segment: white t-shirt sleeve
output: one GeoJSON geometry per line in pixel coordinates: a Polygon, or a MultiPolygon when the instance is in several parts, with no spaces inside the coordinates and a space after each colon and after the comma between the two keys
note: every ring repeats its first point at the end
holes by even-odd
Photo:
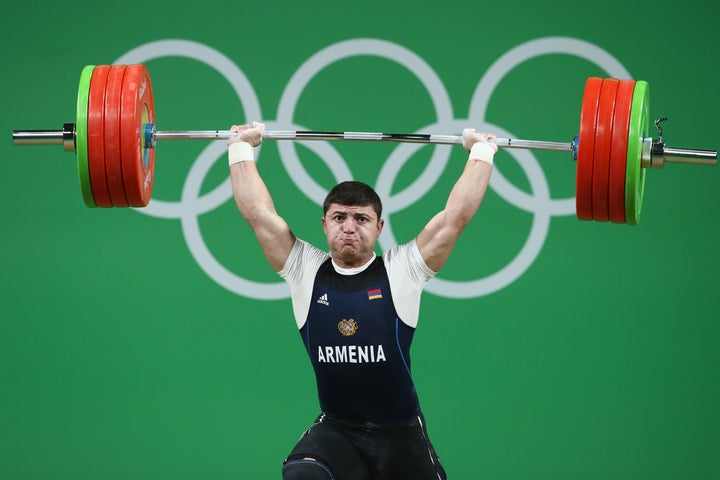
{"type": "Polygon", "coordinates": [[[302,328],[307,318],[316,274],[321,265],[329,258],[329,254],[300,239],[296,239],[295,243],[282,269],[277,274],[288,283],[290,288],[294,315],[298,329],[302,328]]]}
{"type": "Polygon", "coordinates": [[[394,247],[384,254],[385,264],[396,310],[401,320],[412,328],[416,328],[419,317],[420,299],[422,291],[427,284],[437,273],[432,270],[426,265],[416,244],[415,239],[407,243],[394,247]]]}

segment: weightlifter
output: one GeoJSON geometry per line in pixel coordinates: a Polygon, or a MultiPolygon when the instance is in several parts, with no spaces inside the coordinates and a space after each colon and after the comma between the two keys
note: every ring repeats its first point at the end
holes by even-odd
{"type": "Polygon", "coordinates": [[[414,239],[376,256],[374,248],[383,227],[381,200],[372,188],[362,182],[346,181],[334,186],[325,199],[321,221],[329,249],[328,253],[296,237],[284,219],[277,213],[271,196],[257,169],[253,149],[261,144],[264,124],[255,122],[250,125],[232,126],[237,135],[227,142],[233,194],[238,208],[253,230],[270,265],[290,286],[296,324],[315,371],[321,413],[301,437],[284,462],[282,468],[283,480],[443,480],[446,474],[428,437],[427,429],[410,372],[410,347],[418,321],[421,292],[429,280],[442,268],[461,233],[479,208],[488,185],[497,146],[488,141],[495,135],[463,130],[463,145],[470,155],[464,170],[451,191],[444,208],[432,218],[414,239]]]}

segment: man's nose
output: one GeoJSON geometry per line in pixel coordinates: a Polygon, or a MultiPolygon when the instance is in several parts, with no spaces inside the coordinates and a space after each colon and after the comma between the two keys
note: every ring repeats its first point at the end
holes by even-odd
{"type": "Polygon", "coordinates": [[[342,225],[344,233],[345,232],[354,232],[355,228],[355,221],[351,218],[346,218],[342,225]]]}

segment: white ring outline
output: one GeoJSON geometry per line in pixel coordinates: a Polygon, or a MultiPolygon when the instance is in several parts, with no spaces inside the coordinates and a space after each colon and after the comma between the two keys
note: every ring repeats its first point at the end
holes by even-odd
{"type": "MultiPolygon", "coordinates": [[[[631,78],[630,74],[621,63],[606,51],[589,42],[569,37],[547,37],[529,41],[513,48],[496,60],[486,72],[477,86],[471,99],[468,118],[469,124],[481,123],[486,120],[485,116],[490,99],[495,89],[502,79],[513,69],[525,61],[544,55],[555,54],[563,54],[575,56],[591,61],[615,78],[631,78]]],[[[496,167],[491,178],[490,186],[507,201],[529,212],[538,212],[538,199],[532,197],[509,182],[496,167]]],[[[547,199],[547,205],[543,205],[553,215],[575,215],[575,197],[564,199],[547,199]]]]}
{"type": "MultiPolygon", "coordinates": [[[[293,124],[293,115],[299,99],[309,81],[323,69],[340,60],[357,56],[375,56],[394,61],[407,69],[418,78],[430,94],[439,121],[450,121],[453,117],[450,98],[437,73],[420,57],[409,49],[388,41],[376,39],[353,39],[336,43],[319,51],[306,60],[290,79],[279,101],[277,120],[280,124],[293,124]]],[[[293,142],[281,142],[278,146],[282,162],[296,184],[306,196],[321,205],[328,191],[317,184],[302,166],[293,142]]],[[[432,158],[424,173],[411,185],[404,190],[409,190],[417,184],[422,183],[428,173],[438,173],[444,168],[449,158],[449,149],[436,148],[432,158]]],[[[336,166],[333,170],[336,182],[351,179],[352,175],[348,166],[340,176],[336,173],[341,170],[336,166]]]]}
{"type": "MultiPolygon", "coordinates": [[[[198,196],[202,182],[217,158],[226,154],[226,142],[210,142],[193,164],[184,184],[180,202],[172,202],[153,200],[144,208],[136,211],[161,218],[180,218],[183,233],[190,251],[199,266],[222,287],[239,295],[247,296],[247,292],[255,292],[254,298],[268,300],[288,298],[289,290],[283,282],[264,283],[252,281],[236,275],[219,263],[209,250],[201,235],[199,223],[199,215],[216,208],[233,196],[229,178],[213,190],[202,197],[198,196]]],[[[119,58],[115,63],[141,63],[151,59],[168,56],[187,57],[209,65],[220,73],[230,82],[241,101],[247,119],[262,118],[259,103],[252,86],[246,76],[230,59],[214,49],[200,43],[184,40],[162,40],[145,44],[131,50],[119,58]]]]}
{"type": "MultiPolygon", "coordinates": [[[[452,298],[473,298],[497,291],[512,283],[524,273],[538,256],[547,234],[551,215],[568,215],[574,213],[574,199],[551,199],[545,175],[536,159],[529,151],[509,151],[517,159],[528,157],[519,162],[531,184],[533,197],[509,183],[496,167],[489,186],[509,203],[535,214],[530,234],[520,252],[506,267],[482,279],[460,282],[434,278],[426,289],[432,293],[452,298]],[[543,202],[536,199],[538,191],[544,195],[543,202]]],[[[173,204],[155,200],[141,212],[163,218],[181,218],[184,235],[194,257],[203,270],[224,288],[244,296],[251,292],[256,299],[281,299],[289,296],[285,282],[259,283],[244,279],[225,269],[210,253],[200,234],[198,215],[218,207],[233,195],[228,180],[203,197],[197,197],[202,181],[217,157],[225,153],[225,143],[212,142],[200,155],[191,169],[183,189],[182,200],[173,204]],[[200,179],[190,180],[200,174],[200,179]]],[[[387,41],[374,39],[356,39],[336,43],[318,52],[307,60],[293,76],[283,93],[278,111],[278,124],[290,123],[298,98],[311,78],[310,72],[320,64],[318,71],[337,60],[359,55],[372,55],[395,60],[415,74],[419,71],[427,78],[418,77],[428,89],[438,114],[438,123],[425,129],[461,122],[452,119],[451,104],[444,86],[430,66],[410,50],[387,41]],[[444,101],[448,109],[441,108],[444,101]]],[[[530,41],[515,47],[492,64],[477,86],[470,103],[468,124],[482,124],[483,128],[513,138],[510,134],[484,122],[485,111],[494,88],[507,73],[522,62],[541,55],[559,53],[574,55],[592,61],[612,75],[621,78],[631,78],[623,66],[607,52],[590,43],[570,37],[548,37],[530,41]]],[[[259,104],[249,81],[233,62],[219,52],[199,43],[183,40],[162,40],[137,47],[119,58],[116,63],[140,63],[148,59],[174,55],[192,58],[212,66],[231,81],[243,104],[250,103],[246,118],[261,118],[259,104]]],[[[427,192],[437,180],[449,157],[449,147],[436,145],[432,160],[422,174],[402,192],[390,196],[391,179],[419,146],[404,144],[397,147],[385,163],[376,183],[376,190],[385,200],[386,210],[395,213],[407,207],[427,192]],[[410,151],[405,161],[394,159],[406,150],[410,151]],[[426,181],[433,172],[438,175],[433,182],[426,181]],[[420,191],[413,198],[412,191],[420,191]]],[[[311,199],[320,205],[326,193],[305,171],[298,158],[292,142],[280,143],[281,159],[296,185],[311,199]]],[[[349,168],[337,151],[325,142],[312,142],[309,146],[328,165],[336,179],[352,178],[349,168]]],[[[396,244],[388,216],[380,245],[396,244]]]]}
{"type": "MultiPolygon", "coordinates": [[[[575,215],[575,198],[555,200],[551,199],[547,179],[537,159],[531,151],[507,149],[510,155],[514,157],[525,172],[531,185],[532,197],[509,182],[495,164],[489,186],[505,200],[515,206],[535,214],[528,238],[516,257],[500,270],[486,277],[471,281],[458,282],[435,277],[425,289],[429,292],[450,298],[472,298],[490,294],[505,288],[523,275],[530,267],[539,254],[549,231],[550,217],[554,215],[575,215]]],[[[630,78],[630,74],[615,58],[595,45],[575,38],[565,37],[548,37],[525,42],[508,51],[492,64],[476,87],[470,104],[467,124],[481,125],[483,129],[511,138],[515,136],[487,122],[486,117],[487,107],[493,92],[504,76],[523,62],[542,55],[555,54],[573,55],[593,62],[612,76],[619,78],[630,78]]]]}
{"type": "MultiPolygon", "coordinates": [[[[116,60],[115,64],[128,64],[139,63],[158,58],[174,56],[193,59],[213,68],[229,81],[239,98],[248,119],[262,118],[259,101],[249,80],[233,61],[221,53],[203,44],[187,40],[172,39],[151,42],[137,47],[127,52],[116,60]]],[[[188,213],[202,214],[214,209],[228,200],[232,195],[229,178],[220,185],[202,197],[198,197],[188,205],[183,202],[170,202],[153,199],[144,209],[136,209],[141,213],[162,218],[182,218],[188,213]]],[[[213,154],[221,142],[211,142],[201,154],[201,157],[213,154]]]]}

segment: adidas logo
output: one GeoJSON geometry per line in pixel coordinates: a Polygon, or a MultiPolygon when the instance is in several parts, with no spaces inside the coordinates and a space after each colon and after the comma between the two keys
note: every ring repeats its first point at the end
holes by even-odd
{"type": "Polygon", "coordinates": [[[328,297],[326,293],[325,293],[317,299],[316,303],[322,304],[328,306],[329,306],[328,297]]]}

